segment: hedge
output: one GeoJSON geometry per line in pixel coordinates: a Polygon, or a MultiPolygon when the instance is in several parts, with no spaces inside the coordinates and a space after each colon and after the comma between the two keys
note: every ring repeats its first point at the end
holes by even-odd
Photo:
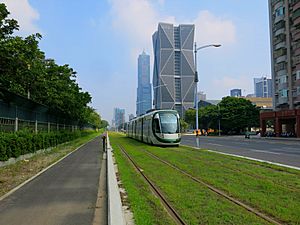
{"type": "Polygon", "coordinates": [[[15,133],[0,133],[0,161],[5,161],[12,157],[16,158],[20,156],[28,153],[32,153],[38,150],[56,146],[57,145],[65,142],[70,141],[79,137],[84,136],[88,133],[87,132],[75,131],[76,132],[65,131],[45,133],[39,133],[35,134],[28,131],[20,131],[15,133]]]}

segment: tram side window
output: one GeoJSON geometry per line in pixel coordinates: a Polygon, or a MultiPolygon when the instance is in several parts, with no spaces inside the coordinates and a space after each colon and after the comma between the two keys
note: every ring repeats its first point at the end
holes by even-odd
{"type": "Polygon", "coordinates": [[[154,128],[155,133],[161,133],[159,123],[159,119],[158,118],[154,118],[153,122],[154,128]]]}

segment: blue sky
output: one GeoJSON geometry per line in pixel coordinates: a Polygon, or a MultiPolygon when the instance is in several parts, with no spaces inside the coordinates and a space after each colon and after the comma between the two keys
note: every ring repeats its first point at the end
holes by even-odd
{"type": "Polygon", "coordinates": [[[125,108],[127,121],[130,113],[135,114],[135,109],[137,78],[137,56],[144,50],[151,55],[151,81],[152,79],[153,53],[151,39],[152,33],[156,30],[158,22],[183,23],[194,23],[196,27],[196,40],[198,46],[214,43],[222,43],[222,48],[206,48],[198,52],[199,89],[204,91],[209,99],[219,99],[228,95],[231,88],[241,88],[244,94],[249,94],[253,92],[253,77],[270,76],[270,59],[268,13],[268,0],[256,0],[249,1],[235,0],[140,0],[49,0],[45,1],[37,0],[0,0],[8,5],[13,17],[17,19],[21,27],[19,35],[25,36],[32,33],[39,32],[44,36],[39,45],[45,53],[47,58],[54,58],[60,64],[68,64],[78,72],[77,80],[81,87],[92,94],[92,104],[105,120],[111,121],[114,107],[125,108]]]}

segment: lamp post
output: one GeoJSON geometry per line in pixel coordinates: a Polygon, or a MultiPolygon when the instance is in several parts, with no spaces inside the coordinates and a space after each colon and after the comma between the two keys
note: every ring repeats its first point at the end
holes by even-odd
{"type": "Polygon", "coordinates": [[[195,93],[196,109],[196,135],[197,133],[199,128],[198,127],[198,96],[197,91],[198,93],[197,87],[199,79],[198,80],[197,63],[197,51],[204,48],[211,47],[219,47],[222,45],[218,44],[211,44],[202,46],[197,48],[196,41],[194,45],[195,62],[195,77],[194,81],[195,83],[195,93]]]}

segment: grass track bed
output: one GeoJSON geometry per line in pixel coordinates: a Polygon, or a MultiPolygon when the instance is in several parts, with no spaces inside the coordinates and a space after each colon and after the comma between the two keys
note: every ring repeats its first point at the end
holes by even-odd
{"type": "MultiPolygon", "coordinates": [[[[299,180],[299,171],[274,166],[270,167],[266,164],[245,160],[204,151],[196,151],[185,147],[175,148],[162,148],[150,146],[124,137],[116,134],[111,134],[111,143],[121,143],[127,151],[143,170],[146,175],[157,185],[188,224],[266,224],[268,223],[240,207],[217,195],[206,188],[192,181],[177,171],[155,160],[140,149],[145,149],[162,158],[183,169],[191,174],[220,189],[232,196],[268,215],[272,215],[277,220],[282,221],[286,224],[298,224],[299,211],[299,188],[292,184],[298,184],[299,180]],[[257,202],[261,199],[263,203],[257,202]],[[275,212],[274,215],[268,212],[275,212]],[[295,189],[291,193],[290,189],[295,189]],[[242,193],[247,193],[238,197],[242,193]],[[275,201],[270,203],[269,200],[275,201]]],[[[120,151],[115,145],[115,153],[120,151]]],[[[130,205],[132,200],[129,198],[130,205]]],[[[136,172],[135,176],[139,176],[136,172]]]]}

